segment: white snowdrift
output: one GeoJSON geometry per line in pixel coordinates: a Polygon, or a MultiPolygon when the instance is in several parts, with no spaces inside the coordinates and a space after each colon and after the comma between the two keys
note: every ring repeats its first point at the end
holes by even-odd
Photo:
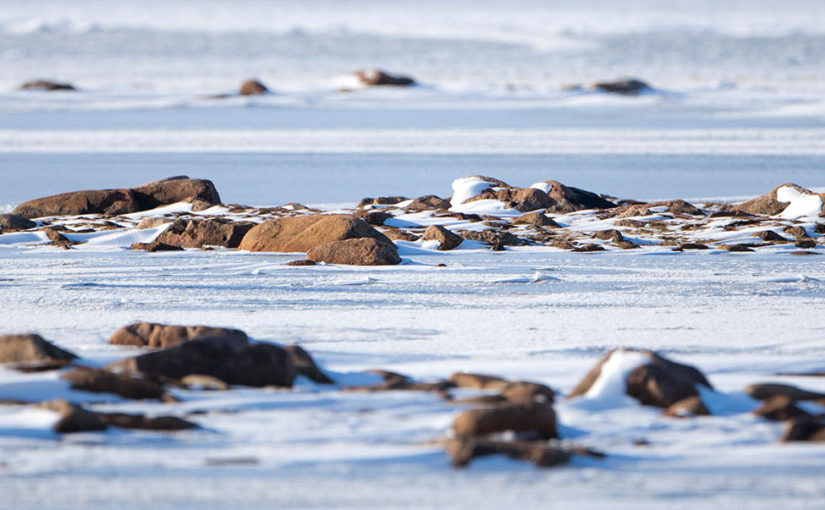
{"type": "Polygon", "coordinates": [[[802,193],[792,187],[784,186],[777,190],[777,201],[790,203],[779,216],[784,219],[796,219],[804,217],[815,217],[819,215],[822,209],[823,203],[820,195],[802,193]]]}

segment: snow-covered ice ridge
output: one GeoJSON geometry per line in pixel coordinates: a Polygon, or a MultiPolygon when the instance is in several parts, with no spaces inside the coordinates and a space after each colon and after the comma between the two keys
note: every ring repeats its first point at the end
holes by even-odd
{"type": "MultiPolygon", "coordinates": [[[[478,176],[454,181],[452,202],[438,197],[365,199],[360,206],[324,210],[293,205],[262,208],[189,202],[128,214],[42,217],[30,228],[0,235],[0,334],[34,331],[81,357],[80,364],[98,367],[145,351],[107,343],[114,330],[136,321],[242,328],[254,341],[302,345],[338,384],[330,386],[299,378],[291,390],[241,387],[215,391],[166,387],[180,402],[138,401],[70,389],[57,371],[22,373],[4,367],[0,373],[0,399],[35,401],[66,397],[96,411],[180,416],[202,428],[172,433],[118,430],[59,435],[51,430],[58,418],[54,412],[26,405],[0,405],[0,487],[17,508],[104,506],[169,508],[214,506],[361,507],[546,507],[548,500],[571,507],[640,508],[722,506],[810,508],[822,502],[823,447],[815,443],[778,443],[785,425],[751,414],[760,405],[744,388],[756,382],[777,382],[825,392],[823,378],[797,375],[825,370],[825,339],[818,311],[825,305],[825,271],[819,257],[789,254],[822,252],[821,195],[789,184],[742,204],[709,201],[633,203],[544,181],[518,188],[494,179],[478,176]],[[556,392],[555,413],[563,446],[586,446],[608,454],[604,459],[574,455],[570,465],[545,470],[501,456],[477,459],[466,470],[454,470],[441,442],[452,435],[454,418],[479,403],[455,404],[430,391],[342,391],[340,387],[379,384],[382,379],[365,371],[378,368],[408,375],[417,383],[434,383],[454,372],[472,372],[545,384],[556,392]],[[327,213],[360,215],[393,239],[404,261],[397,266],[285,265],[303,254],[240,251],[218,246],[157,254],[126,249],[133,243],[149,243],[180,220],[258,222],[327,213]],[[700,368],[715,389],[696,389],[711,416],[674,418],[627,395],[623,382],[650,359],[637,351],[619,351],[606,360],[596,380],[582,396],[567,400],[599,357],[617,347],[652,349],[670,359],[700,368]],[[455,250],[438,250],[442,243],[414,238],[435,224],[466,237],[455,250]],[[606,201],[618,206],[552,212],[585,200],[606,201]],[[46,226],[64,236],[68,249],[48,245],[46,226]],[[541,200],[551,200],[530,213],[528,200],[541,200]],[[711,249],[690,251],[701,242],[711,249]]],[[[455,400],[496,395],[497,389],[450,389],[455,400]]],[[[810,414],[824,411],[815,401],[796,404],[810,414]]]]}

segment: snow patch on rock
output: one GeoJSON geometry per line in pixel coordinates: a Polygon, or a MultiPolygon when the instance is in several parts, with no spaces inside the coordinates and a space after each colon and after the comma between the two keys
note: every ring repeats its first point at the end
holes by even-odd
{"type": "Polygon", "coordinates": [[[822,209],[823,202],[819,195],[803,193],[789,186],[783,186],[777,190],[776,197],[777,201],[790,204],[782,211],[779,216],[784,219],[795,219],[803,217],[814,217],[819,215],[822,209]]]}

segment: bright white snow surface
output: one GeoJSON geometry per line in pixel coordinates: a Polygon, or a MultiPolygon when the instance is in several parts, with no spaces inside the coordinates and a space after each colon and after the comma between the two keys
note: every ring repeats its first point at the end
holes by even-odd
{"type": "MultiPolygon", "coordinates": [[[[180,404],[134,403],[95,395],[93,409],[191,415],[203,430],[171,434],[117,431],[56,437],[51,431],[54,413],[22,406],[0,406],[0,508],[549,508],[815,508],[825,506],[825,446],[777,443],[782,426],[748,414],[755,404],[741,390],[749,383],[775,380],[823,392],[825,378],[775,377],[776,372],[825,370],[825,269],[820,256],[794,257],[781,245],[753,253],[673,252],[663,247],[584,254],[528,246],[495,253],[467,240],[455,251],[439,252],[417,243],[397,242],[406,265],[381,268],[283,266],[297,255],[239,253],[222,250],[150,254],[125,250],[125,245],[151,239],[160,229],[68,235],[89,241],[70,251],[46,246],[42,233],[25,232],[0,235],[0,333],[36,332],[99,365],[137,352],[105,343],[114,330],[136,320],[242,328],[256,340],[302,344],[342,385],[376,382],[362,371],[382,367],[429,381],[463,370],[546,383],[562,394],[555,406],[563,438],[607,452],[606,460],[577,459],[569,466],[546,470],[500,458],[483,459],[458,472],[433,440],[445,437],[459,408],[423,393],[350,393],[302,382],[292,391],[177,392],[180,404]],[[562,399],[605,352],[616,347],[649,348],[703,370],[717,391],[701,395],[716,416],[676,420],[615,393],[615,383],[573,402],[562,399]]],[[[364,196],[451,196],[450,181],[468,175],[490,175],[517,186],[548,180],[627,199],[753,198],[786,181],[820,190],[825,184],[825,3],[818,0],[512,1],[473,0],[408,2],[219,0],[139,1],[2,0],[0,21],[0,212],[31,198],[78,189],[120,188],[181,174],[214,180],[225,202],[272,206],[289,202],[353,204],[364,196]],[[339,92],[336,76],[373,66],[416,77],[421,87],[339,92]],[[563,87],[627,76],[648,80],[657,91],[638,98],[563,87]],[[255,76],[274,92],[263,97],[207,99],[255,76]],[[19,91],[21,82],[40,78],[72,81],[77,93],[19,91]]],[[[81,398],[52,373],[22,374],[2,369],[0,399],[81,398]]],[[[791,196],[787,214],[802,217],[815,210],[814,198],[791,196]]],[[[425,213],[392,219],[400,225],[457,222],[425,213]]],[[[510,215],[497,200],[462,204],[468,210],[510,215]]],[[[706,239],[730,239],[729,218],[719,218],[706,239]]],[[[598,218],[568,214],[557,221],[592,229],[598,218]]],[[[607,372],[617,377],[635,362],[629,354],[607,372]]],[[[750,240],[761,227],[736,231],[750,240]]]]}
{"type": "Polygon", "coordinates": [[[822,198],[818,195],[802,193],[792,187],[784,186],[777,189],[777,201],[782,202],[787,202],[788,206],[781,212],[779,216],[786,219],[796,219],[808,217],[818,217],[822,210],[822,198]]]}

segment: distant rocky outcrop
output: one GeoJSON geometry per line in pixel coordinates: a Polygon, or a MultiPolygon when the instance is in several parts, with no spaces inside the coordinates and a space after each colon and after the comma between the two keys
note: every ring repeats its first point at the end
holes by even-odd
{"type": "Polygon", "coordinates": [[[475,175],[454,182],[453,186],[459,196],[466,184],[460,183],[463,181],[475,187],[476,193],[468,192],[471,196],[462,201],[454,196],[453,206],[485,199],[497,200],[505,203],[509,207],[518,211],[527,212],[542,210],[553,213],[567,213],[589,209],[600,209],[615,208],[616,204],[595,193],[577,188],[566,186],[556,181],[550,180],[535,184],[529,188],[519,188],[511,186],[497,179],[484,176],[475,175]],[[485,187],[480,183],[487,183],[485,187]]]}
{"type": "Polygon", "coordinates": [[[75,86],[69,83],[46,80],[34,80],[22,84],[19,88],[22,90],[31,90],[54,91],[75,91],[77,90],[75,86]]]}
{"type": "Polygon", "coordinates": [[[214,204],[220,204],[220,197],[212,182],[208,180],[194,179],[183,176],[153,182],[139,187],[128,189],[91,190],[64,193],[29,201],[17,206],[12,213],[27,218],[35,218],[47,216],[93,214],[117,215],[141,211],[191,199],[198,199],[214,204]]]}

